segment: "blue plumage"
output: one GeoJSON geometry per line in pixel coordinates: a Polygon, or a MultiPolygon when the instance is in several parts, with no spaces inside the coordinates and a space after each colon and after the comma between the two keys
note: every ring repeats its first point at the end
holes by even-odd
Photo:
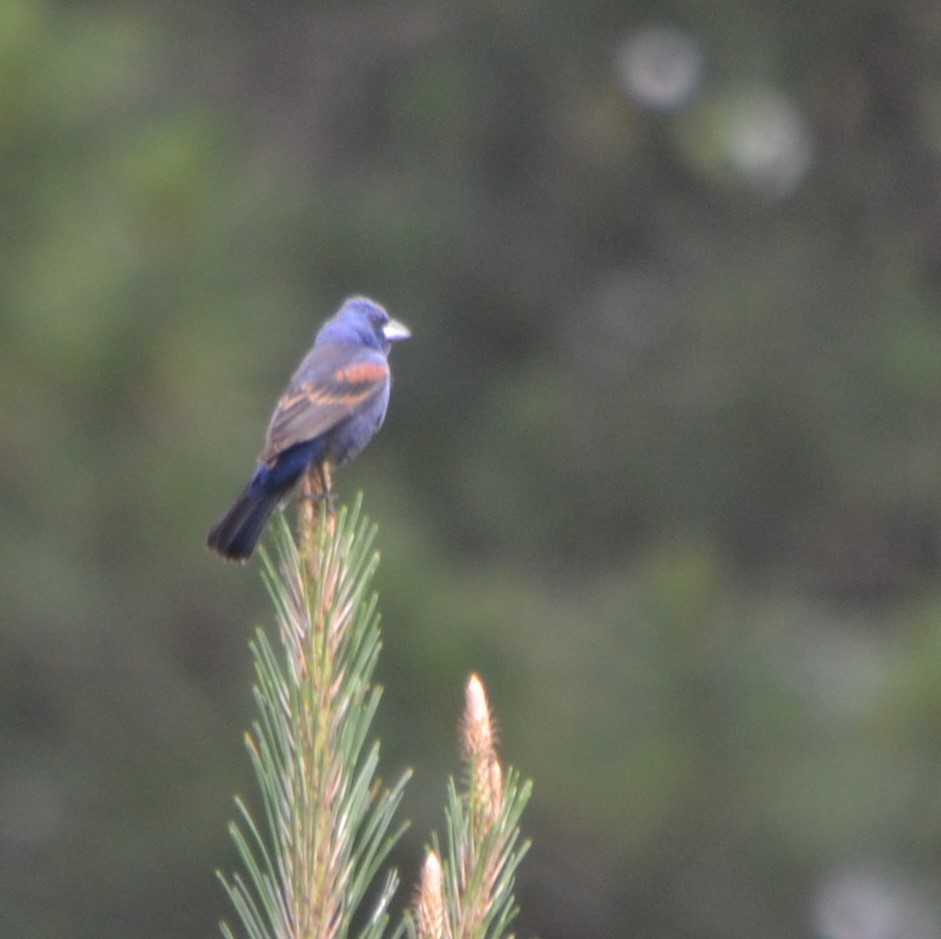
{"type": "Polygon", "coordinates": [[[347,300],[336,315],[322,325],[312,347],[294,374],[271,419],[255,475],[226,514],[211,528],[207,545],[230,559],[243,560],[251,555],[274,508],[285,498],[311,466],[320,466],[327,481],[330,469],[352,459],[363,449],[383,423],[389,399],[390,379],[388,356],[393,343],[410,335],[408,329],[390,317],[381,306],[361,296],[347,300]]]}

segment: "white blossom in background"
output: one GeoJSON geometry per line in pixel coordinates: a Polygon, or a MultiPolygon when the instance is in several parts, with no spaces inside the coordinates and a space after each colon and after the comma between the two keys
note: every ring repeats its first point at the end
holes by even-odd
{"type": "Polygon", "coordinates": [[[833,874],[824,880],[818,894],[813,912],[814,934],[822,939],[941,939],[941,914],[936,904],[929,901],[913,886],[880,871],[858,870],[833,874]]]}
{"type": "Polygon", "coordinates": [[[619,84],[626,94],[643,106],[660,111],[673,110],[685,104],[701,85],[705,69],[705,58],[700,45],[690,34],[678,28],[669,26],[658,26],[637,30],[624,41],[616,54],[616,68],[619,84]]]}
{"type": "Polygon", "coordinates": [[[742,94],[729,108],[725,133],[726,153],[732,168],[750,187],[774,199],[783,198],[791,194],[803,181],[813,162],[814,147],[811,129],[797,105],[789,97],[777,92],[763,89],[755,92],[742,94]]]}

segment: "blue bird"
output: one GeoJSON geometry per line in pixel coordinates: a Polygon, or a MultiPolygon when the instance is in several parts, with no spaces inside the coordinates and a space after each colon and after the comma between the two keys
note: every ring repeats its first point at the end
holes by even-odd
{"type": "Polygon", "coordinates": [[[322,325],[309,352],[298,367],[271,417],[255,474],[229,510],[212,528],[207,539],[208,546],[230,560],[245,560],[251,555],[274,508],[288,495],[309,468],[319,467],[327,497],[330,493],[330,470],[356,457],[383,424],[390,393],[389,353],[393,342],[410,337],[410,330],[389,316],[384,308],[363,296],[346,299],[339,311],[322,325]]]}

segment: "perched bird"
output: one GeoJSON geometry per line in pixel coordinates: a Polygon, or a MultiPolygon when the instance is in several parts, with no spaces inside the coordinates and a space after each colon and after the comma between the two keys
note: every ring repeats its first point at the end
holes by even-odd
{"type": "Polygon", "coordinates": [[[411,336],[406,326],[389,317],[385,309],[363,296],[346,300],[337,313],[322,325],[309,352],[298,367],[272,415],[254,476],[229,510],[210,530],[207,545],[229,559],[244,560],[251,555],[274,508],[285,498],[310,467],[320,468],[326,497],[330,495],[330,470],[357,456],[383,424],[390,393],[389,353],[393,343],[411,336]]]}

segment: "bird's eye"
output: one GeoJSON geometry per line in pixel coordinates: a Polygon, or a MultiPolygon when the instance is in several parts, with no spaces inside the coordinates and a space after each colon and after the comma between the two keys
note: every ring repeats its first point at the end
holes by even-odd
{"type": "Polygon", "coordinates": [[[370,314],[370,323],[374,329],[379,330],[385,325],[389,318],[378,312],[370,314]]]}

